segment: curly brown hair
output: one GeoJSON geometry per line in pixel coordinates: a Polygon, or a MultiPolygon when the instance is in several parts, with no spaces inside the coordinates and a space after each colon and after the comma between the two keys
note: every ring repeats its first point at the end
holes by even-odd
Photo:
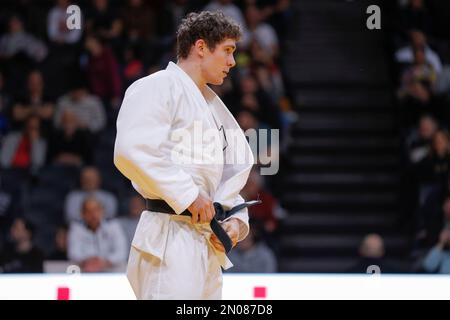
{"type": "Polygon", "coordinates": [[[242,34],[241,27],[233,20],[227,17],[221,12],[215,12],[203,11],[199,13],[189,13],[182,21],[177,31],[177,55],[178,59],[184,59],[188,57],[192,46],[197,40],[202,39],[205,41],[209,49],[213,51],[217,44],[227,39],[233,39],[237,41],[241,38],[242,34]]]}

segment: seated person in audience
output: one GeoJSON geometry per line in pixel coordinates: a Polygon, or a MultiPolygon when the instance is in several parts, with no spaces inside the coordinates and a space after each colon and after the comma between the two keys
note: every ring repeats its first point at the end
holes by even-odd
{"type": "Polygon", "coordinates": [[[438,243],[430,250],[424,259],[422,267],[427,272],[431,273],[450,274],[450,229],[444,228],[440,234],[438,243]]]}
{"type": "MultiPolygon", "coordinates": [[[[409,104],[418,105],[423,107],[428,105],[433,97],[434,87],[437,77],[434,67],[425,60],[425,54],[423,49],[416,49],[414,52],[414,64],[409,67],[403,72],[401,82],[401,87],[398,92],[398,97],[403,101],[409,104]]],[[[415,118],[417,118],[417,114],[426,110],[409,110],[407,111],[414,114],[415,118]]]]}
{"type": "Polygon", "coordinates": [[[41,135],[40,128],[40,121],[39,117],[35,115],[31,115],[26,121],[22,132],[11,132],[4,138],[0,154],[0,159],[2,167],[7,168],[14,168],[29,169],[34,172],[44,165],[47,149],[47,143],[41,135]]]}
{"type": "MultiPolygon", "coordinates": [[[[42,62],[47,57],[48,49],[45,43],[30,33],[26,31],[22,18],[17,15],[12,15],[8,21],[8,31],[0,35],[0,60],[7,59],[11,59],[18,55],[22,54],[29,59],[27,62],[42,62]]],[[[3,14],[1,18],[6,18],[3,14]]]]}
{"type": "Polygon", "coordinates": [[[55,250],[49,255],[47,259],[50,260],[64,261],[68,260],[67,251],[68,226],[64,224],[58,227],[55,236],[55,250]]]}
{"type": "Polygon", "coordinates": [[[272,273],[277,272],[277,262],[276,257],[272,250],[261,240],[260,235],[261,229],[257,222],[250,222],[251,227],[248,235],[245,239],[238,243],[236,247],[230,252],[229,257],[232,262],[233,260],[234,267],[227,270],[227,272],[240,273],[272,273]]]}
{"type": "Polygon", "coordinates": [[[23,124],[26,119],[31,115],[36,115],[40,118],[44,137],[49,135],[53,125],[53,121],[54,104],[51,98],[46,95],[45,89],[45,85],[41,71],[33,70],[28,75],[26,92],[17,100],[12,109],[12,117],[13,127],[17,128],[23,124]]]}
{"type": "Polygon", "coordinates": [[[43,272],[43,263],[44,255],[42,251],[33,243],[34,227],[30,222],[22,218],[16,218],[13,223],[10,229],[10,241],[6,244],[4,249],[0,253],[0,273],[39,273],[43,272]]]}
{"type": "Polygon", "coordinates": [[[431,147],[432,138],[439,128],[438,123],[434,117],[430,115],[422,115],[419,121],[419,125],[418,130],[412,131],[407,139],[407,145],[408,159],[410,163],[417,163],[424,159],[428,155],[430,151],[431,147]]]}
{"type": "MultiPolygon", "coordinates": [[[[48,11],[47,22],[47,33],[48,39],[54,47],[58,45],[72,45],[78,42],[82,36],[82,32],[81,28],[68,28],[67,20],[68,18],[68,12],[72,12],[68,8],[72,4],[72,0],[56,0],[54,6],[48,11]]],[[[84,12],[80,11],[80,15],[84,12]]]]}
{"type": "Polygon", "coordinates": [[[54,118],[54,126],[57,128],[61,128],[62,124],[62,116],[65,110],[69,110],[74,113],[79,121],[79,126],[82,128],[87,130],[93,134],[96,134],[106,127],[106,116],[105,109],[101,100],[96,96],[89,93],[85,87],[83,80],[75,80],[75,83],[69,93],[61,97],[57,101],[54,118]]]}
{"type": "Polygon", "coordinates": [[[100,98],[101,98],[105,106],[110,106],[114,108],[120,107],[122,90],[122,80],[119,71],[119,66],[113,52],[104,42],[99,36],[92,34],[86,36],[85,46],[89,54],[86,68],[87,78],[91,92],[100,98]]]}
{"type": "Polygon", "coordinates": [[[49,140],[49,145],[48,160],[50,163],[68,166],[79,166],[91,163],[92,159],[93,147],[91,142],[92,138],[88,131],[80,128],[78,124],[78,120],[76,116],[73,112],[67,110],[63,113],[61,121],[62,129],[56,129],[49,140]]]}
{"type": "Polygon", "coordinates": [[[426,35],[422,31],[413,29],[409,32],[410,40],[410,45],[401,48],[395,53],[395,57],[398,62],[404,64],[410,64],[414,63],[414,52],[417,50],[424,50],[425,60],[426,63],[431,65],[438,75],[442,70],[442,64],[440,59],[438,55],[428,46],[427,41],[426,35]]]}
{"type": "Polygon", "coordinates": [[[83,201],[90,196],[94,196],[102,205],[104,209],[104,216],[106,220],[115,217],[117,214],[117,198],[111,193],[102,189],[101,188],[101,176],[97,168],[92,166],[82,168],[80,175],[80,189],[69,192],[66,197],[65,202],[65,213],[66,221],[70,222],[75,221],[81,221],[82,219],[80,214],[83,201]]]}
{"type": "MultiPolygon", "coordinates": [[[[416,171],[417,179],[420,185],[430,185],[440,187],[444,193],[447,191],[450,165],[450,143],[448,133],[443,130],[438,130],[433,136],[430,151],[425,158],[418,163],[416,167],[416,171]]],[[[425,195],[420,196],[425,198],[425,195]]]]}
{"type": "Polygon", "coordinates": [[[93,197],[90,197],[84,200],[82,207],[82,211],[83,223],[75,222],[70,224],[68,240],[68,254],[69,260],[78,264],[83,272],[93,272],[124,271],[128,250],[125,236],[122,229],[116,220],[107,221],[103,219],[103,208],[100,202],[93,197]]]}
{"type": "Polygon", "coordinates": [[[359,261],[353,266],[347,272],[356,273],[372,273],[369,267],[373,266],[379,269],[381,273],[393,273],[400,272],[400,268],[394,266],[386,261],[385,254],[385,247],[383,238],[380,235],[372,233],[365,236],[360,245],[359,250],[359,261]]]}

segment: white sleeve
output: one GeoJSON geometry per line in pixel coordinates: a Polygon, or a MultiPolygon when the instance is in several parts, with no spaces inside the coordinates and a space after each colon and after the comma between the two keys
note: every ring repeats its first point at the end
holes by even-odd
{"type": "MultiPolygon", "coordinates": [[[[223,221],[226,221],[232,218],[235,218],[239,220],[239,225],[240,227],[238,241],[241,241],[245,239],[249,232],[249,222],[248,209],[244,208],[223,221]]],[[[233,206],[239,205],[245,201],[242,196],[238,195],[236,196],[235,202],[233,206]]]]}
{"type": "Polygon", "coordinates": [[[114,162],[119,171],[145,191],[149,191],[167,202],[177,214],[185,210],[198,196],[199,188],[195,184],[192,177],[175,164],[161,150],[162,144],[168,140],[175,111],[175,105],[172,97],[174,93],[170,85],[170,80],[159,77],[141,79],[134,83],[126,92],[117,120],[117,132],[114,153],[114,162]]]}

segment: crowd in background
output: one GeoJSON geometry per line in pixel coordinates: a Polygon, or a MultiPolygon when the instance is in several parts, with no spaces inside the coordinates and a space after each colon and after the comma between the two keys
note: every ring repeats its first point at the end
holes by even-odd
{"type": "MultiPolygon", "coordinates": [[[[123,270],[136,225],[145,206],[142,197],[135,192],[130,183],[114,167],[112,160],[115,135],[115,123],[125,90],[133,81],[165,68],[170,60],[176,62],[175,31],[182,18],[189,12],[203,10],[220,10],[242,25],[243,35],[235,55],[237,64],[222,86],[213,88],[229,108],[244,131],[251,128],[280,129],[281,147],[286,138],[292,115],[289,88],[283,75],[283,60],[281,54],[291,14],[289,0],[197,1],[128,0],[42,1],[17,0],[0,2],[0,272],[44,272],[49,261],[65,261],[78,264],[84,272],[94,272],[123,270]],[[72,4],[80,6],[81,29],[69,29],[67,8],[72,4]]],[[[257,163],[243,191],[244,198],[253,199],[260,196],[264,205],[250,208],[249,213],[254,228],[250,236],[233,251],[231,258],[237,266],[232,272],[277,272],[278,226],[285,213],[276,198],[281,190],[276,179],[260,176],[257,163]]]]}
{"type": "Polygon", "coordinates": [[[397,87],[395,94],[402,135],[402,196],[402,216],[401,223],[411,235],[411,257],[415,262],[413,268],[414,272],[446,273],[450,272],[449,264],[450,260],[450,195],[449,191],[450,149],[449,131],[450,117],[450,21],[443,13],[448,11],[449,4],[445,1],[421,0],[401,0],[396,2],[395,14],[391,17],[394,22],[391,30],[392,56],[395,82],[397,87]]]}

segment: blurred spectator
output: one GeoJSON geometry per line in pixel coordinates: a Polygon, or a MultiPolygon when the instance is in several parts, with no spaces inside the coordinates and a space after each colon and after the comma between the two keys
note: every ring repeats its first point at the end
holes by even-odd
{"type": "Polygon", "coordinates": [[[423,0],[409,0],[408,5],[401,12],[400,21],[402,30],[418,29],[424,32],[428,33],[432,31],[432,20],[427,9],[426,8],[423,0]]]}
{"type": "Polygon", "coordinates": [[[88,62],[86,68],[89,85],[92,93],[101,98],[106,105],[115,108],[120,107],[120,100],[122,93],[122,85],[119,70],[119,66],[111,49],[104,45],[103,41],[98,37],[94,35],[87,35],[85,42],[85,46],[89,53],[88,62]]]}
{"type": "Polygon", "coordinates": [[[250,38],[257,42],[262,49],[274,59],[278,56],[279,48],[279,41],[276,33],[272,26],[267,23],[263,22],[263,15],[256,5],[251,5],[246,8],[245,15],[246,19],[250,38]]]}
{"type": "Polygon", "coordinates": [[[448,136],[445,131],[441,130],[435,133],[433,137],[430,153],[421,161],[415,166],[417,183],[418,194],[416,197],[418,200],[418,206],[416,210],[415,225],[415,240],[419,242],[424,242],[424,244],[434,243],[438,231],[442,227],[441,204],[448,191],[448,187],[450,163],[450,145],[448,136]]]}
{"type": "Polygon", "coordinates": [[[261,89],[253,74],[242,75],[240,82],[240,91],[241,95],[240,106],[242,110],[248,110],[254,113],[258,119],[260,121],[267,125],[271,128],[278,129],[281,127],[281,114],[278,108],[267,93],[261,89]]]}
{"type": "Polygon", "coordinates": [[[36,62],[42,62],[46,58],[48,51],[46,45],[41,41],[25,31],[22,20],[17,16],[12,16],[9,21],[9,29],[7,34],[3,35],[0,39],[0,59],[8,59],[18,54],[23,53],[29,58],[36,62]]]}
{"type": "Polygon", "coordinates": [[[54,123],[56,128],[61,128],[61,121],[62,115],[65,110],[69,110],[75,114],[79,121],[79,126],[84,129],[88,129],[91,133],[97,133],[105,127],[106,123],[106,116],[104,108],[101,101],[97,96],[89,94],[82,83],[76,83],[70,93],[63,96],[57,101],[56,110],[54,118],[54,123]]]}
{"type": "Polygon", "coordinates": [[[61,129],[56,129],[50,137],[49,142],[48,162],[56,164],[59,164],[71,166],[80,166],[84,164],[90,164],[92,160],[93,147],[91,141],[92,140],[90,132],[79,127],[77,116],[71,110],[66,110],[62,112],[61,119],[61,129]]]}
{"type": "Polygon", "coordinates": [[[100,202],[93,197],[89,197],[83,201],[82,210],[83,223],[75,222],[71,223],[68,238],[68,252],[69,260],[78,264],[83,272],[92,272],[123,271],[126,262],[127,254],[126,239],[121,227],[115,220],[107,221],[103,220],[103,208],[100,202]]]}
{"type": "Polygon", "coordinates": [[[134,46],[130,46],[124,49],[124,62],[123,75],[125,82],[125,87],[129,86],[135,81],[144,76],[144,65],[140,58],[138,57],[137,50],[134,46]]]}
{"type": "Polygon", "coordinates": [[[398,63],[408,64],[412,64],[415,60],[414,53],[417,50],[424,50],[425,58],[425,62],[433,67],[436,73],[439,74],[441,73],[443,68],[440,57],[428,46],[427,41],[426,34],[419,30],[412,30],[409,32],[410,40],[410,45],[404,47],[397,50],[395,54],[396,59],[398,63]]]}
{"type": "Polygon", "coordinates": [[[434,135],[437,131],[439,127],[437,121],[433,116],[429,115],[422,115],[419,121],[419,125],[418,129],[411,132],[408,137],[406,142],[408,151],[408,158],[410,163],[417,163],[424,159],[430,152],[432,139],[434,135]]]}
{"type": "Polygon", "coordinates": [[[359,248],[359,261],[352,267],[347,271],[353,273],[367,273],[368,266],[375,266],[379,267],[382,273],[395,273],[401,271],[397,268],[386,261],[385,256],[385,251],[384,240],[380,235],[376,234],[367,234],[364,238],[359,248]]]}
{"type": "Polygon", "coordinates": [[[55,249],[47,258],[47,260],[68,261],[67,250],[68,225],[62,225],[57,228],[57,230],[55,236],[55,249]]]}
{"type": "Polygon", "coordinates": [[[108,40],[110,42],[120,41],[119,38],[121,37],[123,30],[123,23],[119,17],[116,9],[111,5],[109,0],[93,0],[90,7],[87,11],[86,24],[86,30],[88,34],[96,33],[101,37],[108,40]]]}
{"type": "Polygon", "coordinates": [[[86,167],[82,169],[80,176],[80,189],[71,191],[66,197],[65,202],[65,217],[67,222],[76,221],[81,221],[82,217],[80,216],[82,205],[86,198],[93,196],[102,204],[105,219],[111,219],[117,215],[117,199],[113,194],[107,191],[100,189],[101,185],[101,177],[99,171],[94,167],[86,167]]]}
{"type": "Polygon", "coordinates": [[[415,64],[406,69],[402,76],[402,82],[401,87],[398,92],[398,97],[403,101],[406,106],[407,110],[405,110],[407,119],[407,123],[411,124],[416,122],[421,113],[428,112],[430,111],[431,104],[433,97],[434,86],[436,79],[436,73],[432,66],[426,63],[423,50],[418,49],[414,52],[415,56],[415,64]]]}
{"type": "Polygon", "coordinates": [[[435,273],[446,274],[450,274],[450,229],[444,228],[440,234],[439,241],[427,254],[423,261],[423,268],[426,272],[435,273]]]}
{"type": "Polygon", "coordinates": [[[432,184],[441,186],[442,190],[446,190],[449,176],[450,154],[450,143],[448,134],[443,130],[438,130],[433,136],[432,140],[431,151],[417,166],[417,172],[420,184],[432,184]]]}
{"type": "Polygon", "coordinates": [[[141,213],[145,210],[145,203],[142,197],[138,195],[135,195],[130,198],[129,202],[128,211],[127,215],[122,216],[117,219],[123,230],[127,239],[127,247],[130,248],[141,213]]]}
{"type": "Polygon", "coordinates": [[[245,19],[239,7],[234,4],[232,0],[213,0],[202,9],[208,11],[219,11],[223,12],[226,16],[230,17],[240,25],[242,29],[242,37],[238,45],[241,48],[245,49],[249,45],[250,39],[250,35],[249,35],[245,19]]]}
{"type": "Polygon", "coordinates": [[[429,194],[424,204],[420,209],[419,224],[420,229],[416,236],[417,245],[422,245],[428,247],[436,243],[439,239],[439,234],[442,228],[450,228],[450,196],[446,190],[442,190],[438,188],[434,188],[429,194]]]}
{"type": "Polygon", "coordinates": [[[33,114],[37,115],[41,120],[41,125],[43,128],[43,132],[44,136],[49,136],[52,127],[54,108],[54,102],[46,95],[42,73],[37,70],[33,70],[28,75],[26,92],[17,102],[13,107],[12,112],[12,117],[15,128],[21,126],[26,118],[33,114]]]}
{"type": "Polygon", "coordinates": [[[237,273],[272,273],[277,272],[277,261],[275,256],[271,249],[260,239],[260,230],[257,223],[250,223],[250,230],[248,235],[245,239],[238,243],[236,247],[230,252],[229,257],[235,266],[226,272],[237,273]]]}
{"type": "Polygon", "coordinates": [[[156,23],[157,19],[155,11],[146,1],[140,0],[128,0],[126,6],[122,11],[123,15],[122,19],[124,23],[124,26],[127,38],[133,43],[136,43],[140,41],[148,41],[154,38],[156,34],[156,23]]]}
{"type": "Polygon", "coordinates": [[[174,41],[175,32],[182,19],[186,16],[187,12],[196,11],[191,4],[192,2],[188,0],[171,0],[169,1],[165,1],[164,6],[161,11],[161,15],[158,24],[158,31],[161,38],[163,38],[163,42],[174,41]]]}
{"type": "Polygon", "coordinates": [[[45,163],[47,148],[47,142],[41,137],[40,128],[40,121],[39,117],[35,115],[30,115],[26,121],[22,132],[12,132],[5,136],[2,146],[0,158],[2,167],[7,168],[16,168],[29,169],[33,172],[35,172],[45,163]]]}
{"type": "Polygon", "coordinates": [[[10,240],[0,254],[0,272],[5,273],[39,273],[43,272],[43,260],[44,256],[42,251],[33,243],[34,227],[30,222],[25,220],[22,218],[16,218],[14,221],[10,229],[10,240]]]}
{"type": "MultiPolygon", "coordinates": [[[[70,0],[56,0],[55,5],[49,12],[47,20],[47,28],[48,38],[53,42],[60,45],[67,44],[73,44],[77,43],[80,39],[82,35],[82,29],[75,29],[70,30],[67,26],[67,20],[69,16],[67,13],[67,9],[71,2],[70,0]]],[[[82,14],[81,9],[79,14],[82,14]]]]}
{"type": "Polygon", "coordinates": [[[272,25],[275,29],[279,38],[282,39],[288,34],[291,18],[292,20],[292,13],[290,9],[291,4],[291,0],[265,0],[261,1],[253,0],[247,0],[247,5],[252,5],[256,4],[260,10],[262,16],[262,20],[266,21],[272,25]]]}

